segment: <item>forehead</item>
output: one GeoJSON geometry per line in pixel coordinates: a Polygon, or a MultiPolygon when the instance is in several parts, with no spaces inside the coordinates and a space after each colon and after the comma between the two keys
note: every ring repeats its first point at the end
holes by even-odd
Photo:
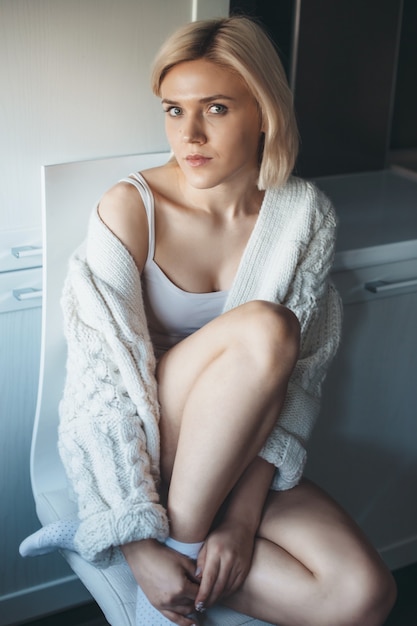
{"type": "Polygon", "coordinates": [[[244,81],[236,72],[205,59],[201,59],[193,61],[187,61],[174,66],[166,75],[161,84],[161,94],[162,98],[168,97],[171,99],[177,98],[190,99],[196,98],[200,99],[205,97],[210,94],[221,94],[233,98],[250,97],[250,93],[244,81]]]}

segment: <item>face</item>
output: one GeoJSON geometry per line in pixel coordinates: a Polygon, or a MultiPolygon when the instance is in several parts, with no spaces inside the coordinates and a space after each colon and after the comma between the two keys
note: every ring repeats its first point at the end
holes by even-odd
{"type": "Polygon", "coordinates": [[[168,141],[187,182],[195,188],[208,189],[231,182],[252,180],[256,183],[258,172],[258,153],[261,130],[260,116],[256,102],[243,81],[238,75],[211,62],[203,59],[179,64],[170,70],[163,80],[161,87],[162,104],[165,112],[166,130],[168,141]]]}

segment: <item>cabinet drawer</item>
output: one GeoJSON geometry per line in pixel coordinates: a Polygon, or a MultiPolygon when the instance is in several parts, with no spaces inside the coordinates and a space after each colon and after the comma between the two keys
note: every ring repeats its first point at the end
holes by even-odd
{"type": "Polygon", "coordinates": [[[349,270],[339,271],[332,272],[332,278],[342,298],[344,303],[350,303],[362,301],[371,301],[377,299],[396,296],[414,291],[417,291],[417,259],[413,258],[408,260],[349,270]]]}
{"type": "Polygon", "coordinates": [[[33,268],[30,269],[0,273],[0,313],[32,308],[41,306],[42,302],[42,268],[33,268]]]}
{"type": "Polygon", "coordinates": [[[7,272],[27,269],[42,266],[42,251],[41,234],[40,229],[26,229],[10,231],[0,231],[0,272],[7,272]]]}

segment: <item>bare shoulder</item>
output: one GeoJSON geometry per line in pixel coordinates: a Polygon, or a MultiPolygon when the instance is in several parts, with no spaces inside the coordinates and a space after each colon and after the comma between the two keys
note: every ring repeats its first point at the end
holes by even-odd
{"type": "Polygon", "coordinates": [[[142,174],[152,191],[157,205],[159,204],[158,200],[162,199],[171,199],[175,196],[175,192],[178,186],[178,167],[175,161],[168,161],[166,164],[156,167],[148,169],[143,171],[142,174]]]}
{"type": "Polygon", "coordinates": [[[100,200],[98,208],[98,212],[101,219],[113,233],[124,245],[132,255],[140,272],[142,270],[146,260],[148,247],[148,225],[146,213],[141,196],[133,185],[125,182],[119,182],[105,193],[100,200]]]}

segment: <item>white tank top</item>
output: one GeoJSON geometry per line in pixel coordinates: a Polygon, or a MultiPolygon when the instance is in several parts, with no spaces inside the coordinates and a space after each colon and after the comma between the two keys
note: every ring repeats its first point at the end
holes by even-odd
{"type": "Polygon", "coordinates": [[[147,183],[140,173],[134,173],[122,181],[134,185],[140,193],[147,214],[149,231],[148,255],[142,274],[143,295],[149,330],[157,359],[170,348],[197,330],[222,313],[229,291],[224,291],[204,293],[194,293],[185,291],[175,285],[166,275],[154,260],[155,244],[155,231],[154,200],[152,192],[147,183]]]}

